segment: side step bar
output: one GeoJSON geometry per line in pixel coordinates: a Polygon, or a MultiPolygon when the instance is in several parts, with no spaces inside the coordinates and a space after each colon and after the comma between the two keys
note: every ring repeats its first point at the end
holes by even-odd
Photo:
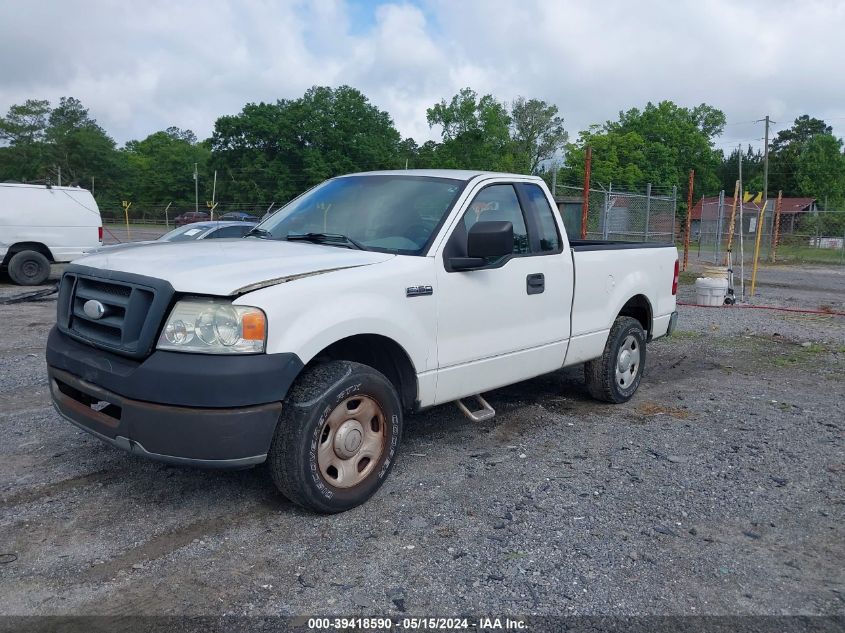
{"type": "Polygon", "coordinates": [[[480,407],[477,411],[472,411],[465,405],[462,399],[455,400],[455,402],[460,411],[470,420],[476,422],[481,422],[495,417],[496,413],[492,406],[479,394],[473,396],[480,407]]]}

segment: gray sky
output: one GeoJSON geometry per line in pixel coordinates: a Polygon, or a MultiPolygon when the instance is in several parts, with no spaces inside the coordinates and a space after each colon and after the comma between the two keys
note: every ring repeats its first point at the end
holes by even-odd
{"type": "Polygon", "coordinates": [[[0,112],[28,98],[78,97],[119,144],[173,125],[194,130],[201,139],[210,134],[217,116],[238,112],[245,103],[299,97],[311,85],[351,85],[363,91],[375,105],[390,112],[401,134],[423,141],[438,135],[426,125],[425,108],[466,86],[508,102],[520,95],[557,104],[572,138],[584,127],[616,116],[618,111],[665,99],[690,107],[705,102],[723,110],[729,122],[717,144],[728,149],[740,142],[761,145],[762,124],[752,122],[768,113],[776,123],[773,134],[804,112],[826,120],[842,138],[845,129],[845,0],[673,0],[659,1],[479,0],[429,0],[368,2],[364,0],[240,0],[109,2],[102,0],[6,0],[0,4],[0,112]]]}

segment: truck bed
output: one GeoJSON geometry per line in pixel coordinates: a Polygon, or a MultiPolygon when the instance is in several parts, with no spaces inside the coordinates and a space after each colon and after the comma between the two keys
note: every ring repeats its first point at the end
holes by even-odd
{"type": "Polygon", "coordinates": [[[653,320],[650,336],[659,337],[666,333],[671,314],[675,309],[675,298],[671,293],[677,252],[675,244],[607,241],[601,240],[570,240],[574,269],[574,293],[571,314],[571,339],[566,361],[567,366],[599,356],[604,347],[610,327],[624,305],[635,296],[646,309],[653,320]]]}

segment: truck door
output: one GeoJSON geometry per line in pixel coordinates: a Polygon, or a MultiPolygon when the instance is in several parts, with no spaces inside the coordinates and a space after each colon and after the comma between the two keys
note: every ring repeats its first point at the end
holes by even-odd
{"type": "Polygon", "coordinates": [[[552,211],[544,189],[530,182],[497,182],[480,188],[454,226],[437,261],[438,357],[437,403],[447,402],[554,370],[562,366],[569,336],[573,278],[572,261],[556,215],[552,211]],[[483,270],[455,271],[449,266],[449,257],[466,256],[467,230],[478,221],[510,221],[514,228],[514,249],[511,255],[489,263],[483,270]]]}

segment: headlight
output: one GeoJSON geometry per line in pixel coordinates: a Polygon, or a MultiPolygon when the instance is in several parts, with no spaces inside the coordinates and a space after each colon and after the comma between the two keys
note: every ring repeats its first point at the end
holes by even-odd
{"type": "Polygon", "coordinates": [[[263,311],[254,307],[235,305],[225,299],[199,298],[189,298],[178,301],[168,317],[157,344],[157,349],[164,350],[214,354],[259,353],[264,351],[266,336],[266,318],[263,311]]]}

